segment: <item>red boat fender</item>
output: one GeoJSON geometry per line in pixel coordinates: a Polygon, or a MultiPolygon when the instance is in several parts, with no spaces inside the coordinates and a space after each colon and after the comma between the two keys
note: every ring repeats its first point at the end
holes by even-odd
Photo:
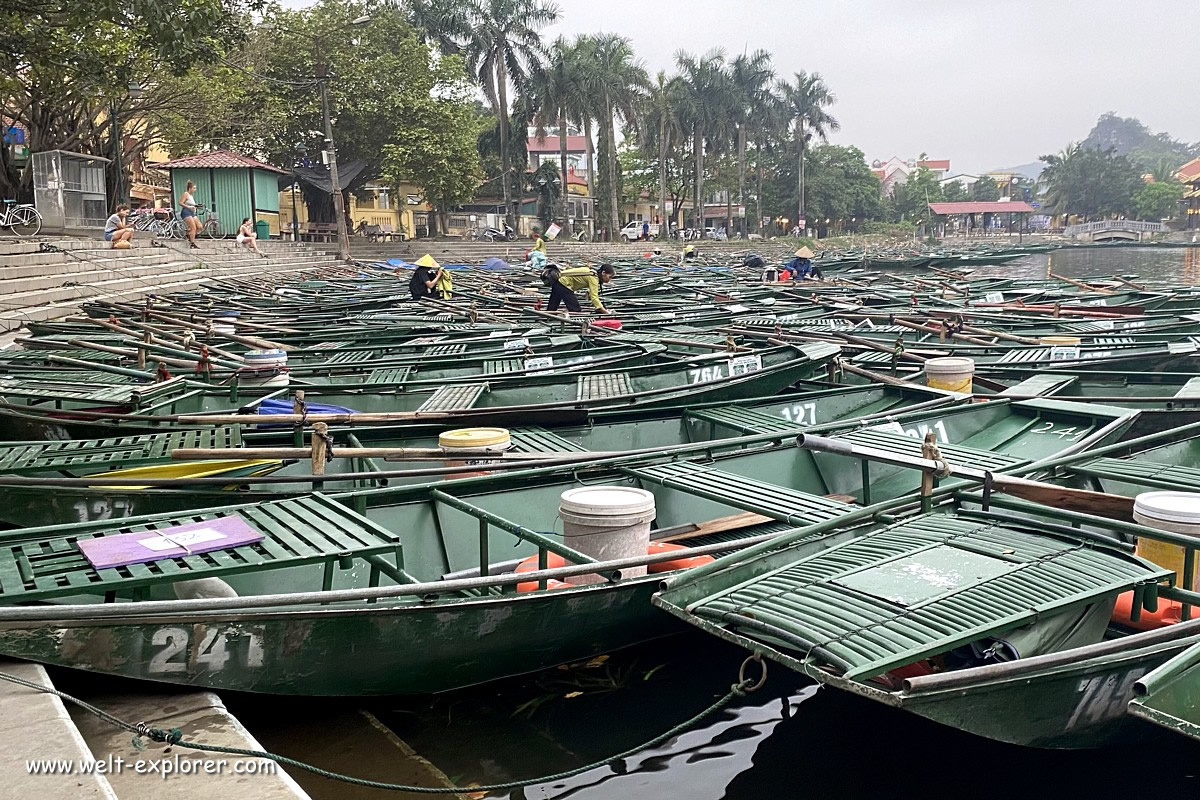
{"type": "Polygon", "coordinates": [[[598,327],[601,327],[613,330],[621,330],[622,324],[619,320],[611,319],[595,320],[592,324],[598,327]]]}
{"type": "MultiPolygon", "coordinates": [[[[700,555],[647,564],[648,573],[657,573],[692,568],[715,561],[714,557],[707,555],[700,555]]],[[[647,550],[648,555],[658,555],[670,552],[685,552],[691,550],[686,546],[662,542],[651,542],[647,550]]]]}
{"type": "MultiPolygon", "coordinates": [[[[521,561],[514,571],[519,574],[538,571],[538,555],[535,554],[521,561]]],[[[568,564],[563,557],[553,553],[547,553],[547,569],[555,569],[564,567],[568,564]]],[[[538,580],[517,584],[517,593],[536,591],[538,587],[538,580]]],[[[571,584],[555,579],[547,579],[547,590],[566,588],[571,584]]]]}
{"type": "MultiPolygon", "coordinates": [[[[1157,610],[1153,612],[1143,609],[1137,621],[1131,619],[1133,592],[1129,591],[1119,595],[1110,619],[1116,624],[1142,631],[1154,630],[1182,622],[1182,603],[1160,597],[1157,601],[1157,610]]],[[[1200,615],[1200,608],[1193,607],[1193,619],[1200,615]]]]}

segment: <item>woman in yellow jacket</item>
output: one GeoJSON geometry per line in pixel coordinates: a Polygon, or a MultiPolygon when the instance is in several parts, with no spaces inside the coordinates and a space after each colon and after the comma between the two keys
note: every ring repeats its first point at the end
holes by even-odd
{"type": "Polygon", "coordinates": [[[547,310],[556,312],[562,303],[569,312],[580,312],[582,307],[574,292],[586,288],[593,307],[601,313],[609,313],[600,298],[600,285],[609,283],[615,276],[615,270],[612,265],[604,264],[597,270],[587,267],[572,268],[559,271],[558,278],[552,285],[547,310]]]}

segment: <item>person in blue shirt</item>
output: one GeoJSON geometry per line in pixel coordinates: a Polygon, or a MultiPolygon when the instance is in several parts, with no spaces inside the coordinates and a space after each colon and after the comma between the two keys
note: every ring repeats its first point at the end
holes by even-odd
{"type": "Polygon", "coordinates": [[[823,276],[820,270],[812,265],[813,252],[805,246],[796,251],[793,258],[784,266],[791,274],[793,280],[801,280],[812,279],[823,280],[823,276]]]}

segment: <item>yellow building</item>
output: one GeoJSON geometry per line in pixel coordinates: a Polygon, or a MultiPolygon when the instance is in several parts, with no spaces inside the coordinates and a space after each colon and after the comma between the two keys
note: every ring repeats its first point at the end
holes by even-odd
{"type": "MultiPolygon", "coordinates": [[[[350,194],[347,210],[355,232],[363,234],[377,233],[405,239],[422,238],[429,236],[429,216],[432,208],[422,199],[419,187],[406,182],[395,188],[369,181],[364,187],[350,194]]],[[[291,189],[280,192],[280,219],[284,229],[291,229],[293,194],[291,189]]],[[[296,199],[296,219],[301,228],[308,222],[308,211],[300,188],[296,185],[294,194],[296,199]]]]}

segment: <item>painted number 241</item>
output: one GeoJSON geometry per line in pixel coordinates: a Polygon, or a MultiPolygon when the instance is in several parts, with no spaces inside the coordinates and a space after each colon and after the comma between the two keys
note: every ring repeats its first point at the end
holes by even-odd
{"type": "MultiPolygon", "coordinates": [[[[188,629],[180,627],[166,627],[157,629],[152,636],[151,645],[158,649],[150,659],[148,670],[151,674],[168,674],[195,671],[221,671],[232,657],[226,633],[206,626],[195,626],[195,639],[191,636],[188,629]]],[[[234,636],[235,640],[244,639],[246,643],[242,666],[254,669],[263,667],[264,655],[261,629],[244,629],[234,636]]]]}

